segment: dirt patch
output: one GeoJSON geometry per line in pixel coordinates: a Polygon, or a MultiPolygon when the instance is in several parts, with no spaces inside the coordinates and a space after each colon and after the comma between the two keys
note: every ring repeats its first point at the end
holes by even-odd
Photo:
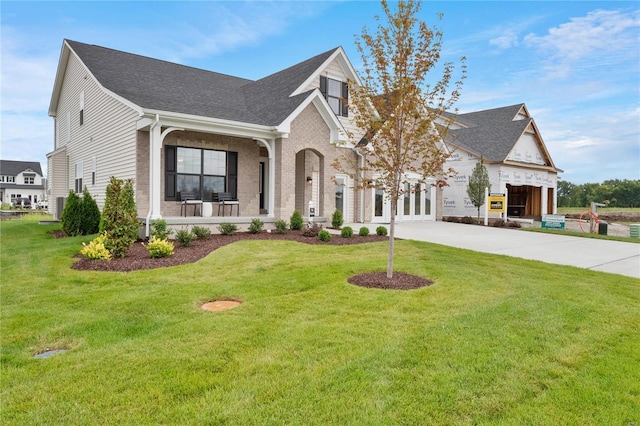
{"type": "MultiPolygon", "coordinates": [[[[608,212],[605,210],[598,211],[598,216],[599,220],[603,221],[607,221],[609,223],[640,223],[640,212],[627,212],[623,211],[617,212],[608,212]]],[[[568,218],[575,219],[579,219],[582,213],[570,213],[565,215],[567,219],[568,218]]]]}
{"type": "Polygon", "coordinates": [[[348,279],[348,282],[355,285],[368,288],[407,290],[416,289],[432,285],[433,281],[414,275],[398,272],[394,272],[392,278],[387,278],[386,272],[369,272],[356,275],[348,279]]]}
{"type": "Polygon", "coordinates": [[[240,301],[232,300],[215,300],[217,301],[208,302],[201,305],[201,309],[215,312],[227,310],[232,309],[242,304],[240,301]]]}

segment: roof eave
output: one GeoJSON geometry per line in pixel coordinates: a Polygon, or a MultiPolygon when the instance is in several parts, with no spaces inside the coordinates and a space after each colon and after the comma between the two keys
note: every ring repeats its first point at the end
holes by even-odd
{"type": "Polygon", "coordinates": [[[344,127],[333,111],[324,97],[318,89],[314,89],[296,108],[285,120],[277,126],[278,130],[284,133],[290,133],[291,124],[296,117],[308,106],[313,103],[321,116],[330,129],[330,142],[346,147],[352,147],[346,136],[347,133],[344,127]]]}
{"type": "MultiPolygon", "coordinates": [[[[186,130],[194,130],[212,133],[251,138],[259,137],[262,138],[272,138],[283,137],[283,135],[276,126],[268,126],[256,124],[215,118],[168,111],[149,109],[143,109],[141,114],[142,118],[154,118],[157,116],[160,118],[162,126],[166,126],[182,128],[186,130]]],[[[148,121],[141,121],[142,125],[138,127],[138,131],[148,126],[148,121]]]]}
{"type": "Polygon", "coordinates": [[[340,46],[324,61],[322,65],[317,68],[290,96],[295,96],[305,92],[307,87],[316,79],[318,78],[322,70],[326,68],[326,66],[339,57],[341,60],[341,65],[346,69],[345,73],[350,75],[346,76],[357,83],[355,84],[361,85],[361,82],[359,78],[342,47],[340,46]]]}
{"type": "Polygon", "coordinates": [[[58,63],[54,85],[49,106],[48,115],[52,117],[56,116],[57,109],[57,105],[59,100],[60,94],[68,60],[71,50],[65,38],[62,46],[58,63]]]}

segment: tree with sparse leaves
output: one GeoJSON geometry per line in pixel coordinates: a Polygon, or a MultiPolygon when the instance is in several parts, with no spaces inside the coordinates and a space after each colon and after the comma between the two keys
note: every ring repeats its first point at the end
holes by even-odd
{"type": "Polygon", "coordinates": [[[491,185],[487,169],[486,168],[483,163],[483,159],[482,156],[476,164],[469,179],[469,183],[467,189],[467,194],[469,197],[471,202],[477,209],[478,223],[480,219],[480,207],[485,204],[485,188],[488,188],[489,192],[491,191],[491,185]]]}
{"type": "MultiPolygon", "coordinates": [[[[366,132],[365,141],[360,141],[361,135],[349,135],[355,143],[368,142],[367,149],[359,149],[364,159],[360,162],[357,158],[344,156],[334,161],[334,168],[350,175],[356,184],[356,189],[363,190],[375,186],[383,189],[391,205],[387,270],[387,278],[393,278],[393,262],[395,218],[398,201],[404,196],[407,174],[416,174],[422,177],[421,187],[427,189],[426,179],[430,177],[446,177],[447,173],[443,168],[448,155],[442,144],[448,130],[449,122],[447,113],[459,98],[462,82],[466,76],[465,57],[461,58],[460,79],[454,82],[455,65],[449,61],[439,65],[441,53],[443,32],[436,27],[432,28],[417,18],[422,3],[412,0],[399,0],[395,11],[390,10],[387,0],[382,0],[381,5],[387,19],[386,25],[379,24],[374,35],[365,27],[360,38],[356,39],[356,46],[362,57],[361,86],[355,82],[349,83],[349,112],[356,127],[366,132]],[[433,78],[433,73],[438,73],[439,77],[433,78]],[[366,175],[372,179],[362,179],[366,175]]],[[[376,21],[380,22],[380,16],[375,16],[376,21]]]]}

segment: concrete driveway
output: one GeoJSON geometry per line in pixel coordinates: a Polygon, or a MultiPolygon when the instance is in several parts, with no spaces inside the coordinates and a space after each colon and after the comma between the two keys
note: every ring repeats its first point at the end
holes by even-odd
{"type": "MultiPolygon", "coordinates": [[[[640,278],[640,244],[568,236],[520,231],[515,229],[508,229],[442,222],[404,222],[396,225],[396,238],[419,240],[460,248],[489,253],[511,256],[557,264],[574,266],[582,268],[640,278]]],[[[351,224],[356,233],[361,224],[351,224]]],[[[366,225],[374,232],[377,224],[366,225]]]]}

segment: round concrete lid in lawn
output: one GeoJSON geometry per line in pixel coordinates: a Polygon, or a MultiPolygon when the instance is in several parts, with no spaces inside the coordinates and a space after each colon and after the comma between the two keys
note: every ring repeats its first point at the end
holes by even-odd
{"type": "Polygon", "coordinates": [[[215,300],[217,301],[208,302],[201,305],[202,309],[210,311],[219,311],[228,310],[240,306],[241,302],[234,300],[215,300]]]}

